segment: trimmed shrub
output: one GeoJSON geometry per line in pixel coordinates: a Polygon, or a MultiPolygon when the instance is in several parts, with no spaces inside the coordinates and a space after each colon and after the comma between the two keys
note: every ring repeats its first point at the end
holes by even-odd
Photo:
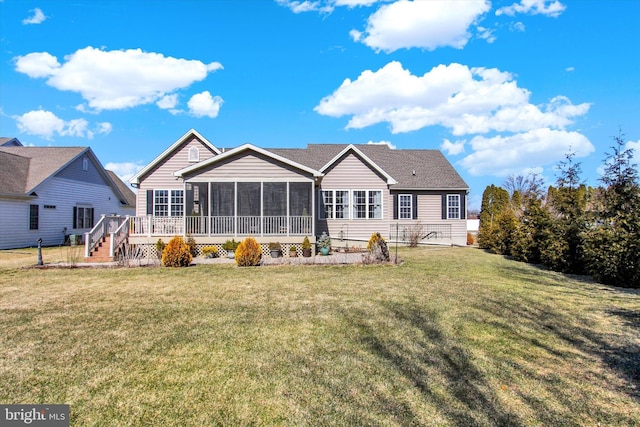
{"type": "Polygon", "coordinates": [[[219,256],[218,249],[218,247],[214,246],[207,246],[202,249],[202,253],[204,257],[209,258],[215,258],[219,256]]]}
{"type": "Polygon", "coordinates": [[[191,235],[187,236],[186,243],[192,256],[192,257],[196,257],[198,254],[198,250],[196,245],[196,241],[191,235]]]}
{"type": "Polygon", "coordinates": [[[262,250],[260,244],[252,237],[248,237],[240,243],[237,248],[235,252],[235,256],[236,264],[241,267],[250,266],[256,266],[260,265],[262,254],[262,250]]]}
{"type": "Polygon", "coordinates": [[[371,235],[367,247],[371,260],[375,262],[389,262],[390,258],[387,245],[385,239],[377,231],[371,235]]]}
{"type": "Polygon", "coordinates": [[[468,232],[467,235],[467,239],[466,244],[470,246],[474,244],[474,238],[473,234],[468,232]]]}
{"type": "Polygon", "coordinates": [[[192,257],[189,246],[185,242],[183,238],[179,236],[176,236],[169,241],[162,254],[162,262],[165,267],[185,267],[191,265],[192,257]]]}

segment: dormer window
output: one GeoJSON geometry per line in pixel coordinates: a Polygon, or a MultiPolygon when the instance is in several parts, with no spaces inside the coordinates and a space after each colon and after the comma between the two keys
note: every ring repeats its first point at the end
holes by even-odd
{"type": "Polygon", "coordinates": [[[199,151],[198,147],[190,147],[188,153],[188,158],[189,162],[198,162],[199,160],[199,151]]]}

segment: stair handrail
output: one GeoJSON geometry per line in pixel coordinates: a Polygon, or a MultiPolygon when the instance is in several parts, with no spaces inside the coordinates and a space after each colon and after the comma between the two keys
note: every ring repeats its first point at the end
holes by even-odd
{"type": "Polygon", "coordinates": [[[114,257],[116,253],[116,248],[119,248],[122,243],[128,238],[129,234],[129,225],[130,217],[126,216],[124,220],[118,227],[115,231],[110,234],[110,252],[109,256],[114,257]]]}
{"type": "Polygon", "coordinates": [[[93,227],[90,232],[85,233],[85,257],[89,258],[92,251],[99,243],[100,239],[106,235],[106,215],[102,215],[99,221],[93,227]]]}

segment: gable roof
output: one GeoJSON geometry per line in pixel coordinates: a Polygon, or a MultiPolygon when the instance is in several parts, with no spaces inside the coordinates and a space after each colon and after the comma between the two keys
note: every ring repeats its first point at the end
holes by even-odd
{"type": "Polygon", "coordinates": [[[247,143],[206,160],[174,172],[174,176],[181,177],[192,172],[232,157],[244,151],[252,151],[263,155],[283,163],[311,174],[316,178],[324,175],[319,171],[285,157],[271,151],[260,148],[249,143],[247,143]]]}
{"type": "Polygon", "coordinates": [[[3,153],[2,160],[3,167],[0,170],[0,181],[4,182],[14,180],[13,188],[16,194],[29,194],[38,186],[61,170],[74,159],[90,149],[87,147],[17,147],[13,146],[9,147],[1,146],[0,152],[3,153]],[[19,156],[22,160],[14,159],[19,156]],[[4,166],[7,160],[7,167],[4,166]]]}
{"type": "Polygon", "coordinates": [[[282,156],[325,172],[332,163],[339,160],[343,153],[347,152],[350,148],[356,152],[375,169],[384,171],[383,176],[387,176],[396,182],[387,181],[391,189],[398,190],[468,190],[468,186],[450,163],[439,150],[431,149],[392,149],[382,144],[357,144],[353,145],[341,144],[309,144],[305,149],[273,149],[269,150],[282,156]]]}
{"type": "Polygon", "coordinates": [[[0,137],[0,147],[3,146],[8,146],[6,147],[13,146],[23,146],[23,144],[16,138],[12,138],[0,137]]]}
{"type": "Polygon", "coordinates": [[[136,195],[126,183],[125,184],[116,173],[110,170],[105,169],[105,170],[109,176],[120,192],[124,197],[124,202],[126,202],[126,205],[135,206],[136,202],[136,195]]]}
{"type": "Polygon", "coordinates": [[[212,144],[210,142],[194,129],[191,129],[177,140],[169,147],[132,177],[129,181],[131,184],[136,185],[140,183],[140,179],[157,166],[161,162],[172,154],[177,149],[191,137],[194,136],[202,142],[205,146],[218,155],[222,152],[212,144]]]}
{"type": "Polygon", "coordinates": [[[0,182],[7,183],[0,190],[1,195],[17,197],[30,197],[36,188],[54,176],[80,156],[87,155],[98,165],[98,169],[105,180],[119,197],[121,201],[135,206],[135,196],[132,204],[127,194],[123,193],[116,183],[104,169],[92,151],[89,147],[35,147],[13,146],[0,146],[0,182]]]}

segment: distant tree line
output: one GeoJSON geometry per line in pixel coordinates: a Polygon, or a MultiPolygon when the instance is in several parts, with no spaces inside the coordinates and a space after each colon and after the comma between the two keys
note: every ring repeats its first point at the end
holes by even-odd
{"type": "Polygon", "coordinates": [[[625,147],[624,135],[613,137],[614,144],[606,155],[603,166],[604,172],[598,187],[587,187],[581,180],[581,164],[574,161],[574,153],[567,154],[558,167],[558,177],[556,183],[545,190],[541,179],[537,175],[508,177],[504,184],[504,188],[493,185],[487,187],[483,193],[478,240],[479,246],[492,252],[509,256],[521,261],[538,264],[559,272],[574,274],[589,274],[599,282],[614,286],[640,288],[640,190],[637,165],[633,164],[633,150],[625,147]]]}

